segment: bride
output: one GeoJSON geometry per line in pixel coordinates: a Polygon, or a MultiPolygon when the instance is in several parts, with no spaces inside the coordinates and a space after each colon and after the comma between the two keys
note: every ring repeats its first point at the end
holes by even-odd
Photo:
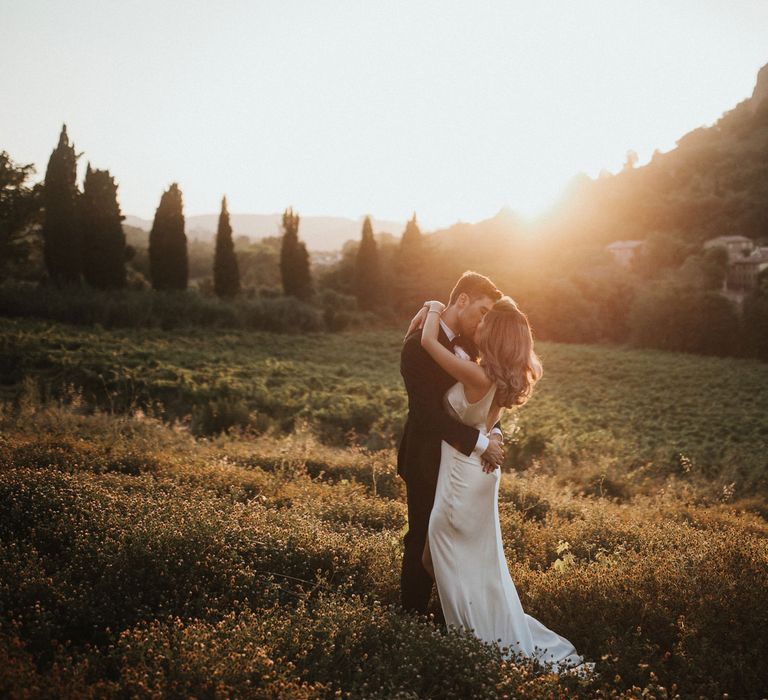
{"type": "MultiPolygon", "coordinates": [[[[534,658],[556,671],[575,667],[579,673],[590,672],[595,664],[585,664],[570,642],[524,612],[509,571],[503,549],[498,511],[499,470],[482,464],[479,456],[466,456],[443,440],[438,480],[423,557],[424,566],[436,582],[446,623],[471,630],[484,642],[498,642],[512,653],[534,658]]],[[[533,387],[543,374],[541,364],[533,348],[533,340],[527,319],[510,297],[502,297],[477,325],[474,340],[480,355],[479,363],[456,356],[438,341],[440,316],[445,307],[440,301],[428,301],[420,313],[423,320],[422,346],[437,363],[457,381],[444,395],[445,407],[462,422],[487,433],[498,420],[503,409],[521,405],[530,397],[533,387]]]]}

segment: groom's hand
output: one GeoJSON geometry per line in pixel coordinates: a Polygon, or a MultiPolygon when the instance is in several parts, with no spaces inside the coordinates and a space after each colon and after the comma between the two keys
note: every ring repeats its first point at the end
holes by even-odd
{"type": "Polygon", "coordinates": [[[483,472],[489,473],[500,467],[504,459],[504,452],[502,438],[497,432],[490,436],[488,447],[481,457],[483,466],[483,472]]]}

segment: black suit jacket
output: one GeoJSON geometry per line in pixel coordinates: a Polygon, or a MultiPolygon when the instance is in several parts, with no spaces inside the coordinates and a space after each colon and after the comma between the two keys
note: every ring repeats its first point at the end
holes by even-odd
{"type": "MultiPolygon", "coordinates": [[[[443,405],[443,397],[448,388],[456,383],[455,379],[442,369],[421,346],[421,330],[417,330],[406,338],[401,353],[401,371],[408,397],[409,410],[398,454],[398,473],[409,484],[424,486],[434,491],[437,482],[441,453],[441,441],[444,440],[466,455],[470,455],[475,448],[479,434],[478,430],[462,423],[449,415],[443,405]]],[[[450,342],[441,327],[438,338],[445,347],[450,348],[450,342]]]]}

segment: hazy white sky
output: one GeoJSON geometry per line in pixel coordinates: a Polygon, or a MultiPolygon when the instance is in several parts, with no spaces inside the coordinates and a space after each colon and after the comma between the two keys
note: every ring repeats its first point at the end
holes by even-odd
{"type": "Polygon", "coordinates": [[[686,131],[710,123],[751,93],[758,69],[768,61],[768,0],[531,0],[469,1],[431,0],[375,1],[275,0],[0,0],[0,146],[19,162],[35,162],[41,177],[63,121],[85,162],[116,175],[123,212],[151,218],[164,188],[178,180],[188,215],[217,212],[222,193],[228,195],[231,212],[272,213],[291,205],[303,214],[364,215],[403,220],[415,210],[426,228],[489,217],[504,205],[531,216],[550,204],[568,180],[580,170],[595,177],[602,168],[618,171],[631,148],[646,162],[654,149],[669,150],[686,131]]]}

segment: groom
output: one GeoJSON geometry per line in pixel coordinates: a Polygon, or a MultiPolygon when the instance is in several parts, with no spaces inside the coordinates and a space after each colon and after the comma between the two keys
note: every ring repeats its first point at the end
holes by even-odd
{"type": "MultiPolygon", "coordinates": [[[[405,536],[401,578],[401,599],[403,608],[426,614],[433,583],[421,561],[426,539],[430,514],[434,501],[441,456],[441,441],[444,440],[466,455],[477,454],[486,462],[495,467],[499,467],[503,459],[501,432],[497,423],[489,439],[476,429],[463,424],[449,415],[443,407],[443,395],[456,381],[437,364],[421,346],[421,331],[412,324],[401,351],[401,370],[408,397],[408,414],[398,454],[398,473],[406,482],[408,517],[408,531],[405,536]]],[[[473,339],[475,330],[481,319],[502,295],[489,278],[474,272],[465,272],[453,288],[448,305],[440,320],[439,341],[459,356],[477,358],[473,339]]]]}

